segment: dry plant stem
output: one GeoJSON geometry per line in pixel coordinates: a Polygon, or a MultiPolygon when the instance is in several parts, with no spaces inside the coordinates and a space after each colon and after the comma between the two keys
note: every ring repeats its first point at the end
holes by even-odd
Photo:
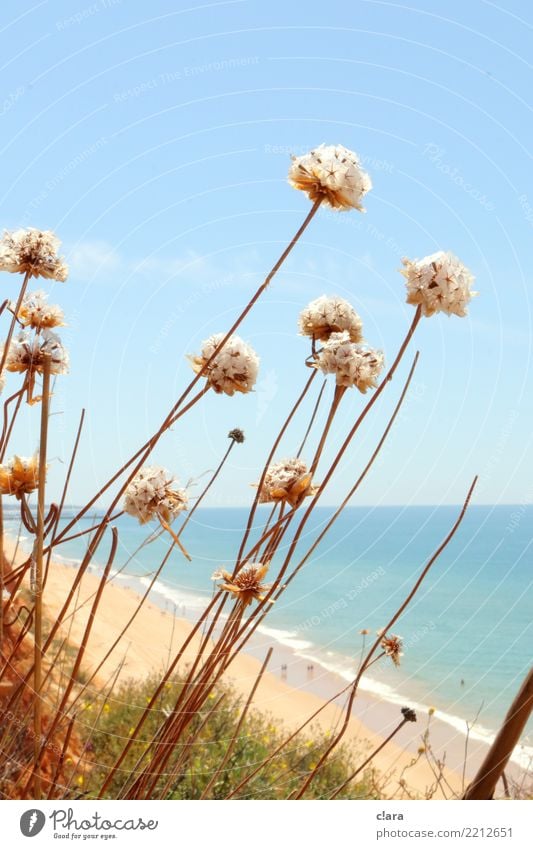
{"type": "MultiPolygon", "coordinates": [[[[345,714],[345,718],[341,731],[335,738],[332,744],[328,749],[313,774],[314,775],[320,766],[329,755],[330,751],[336,746],[344,734],[347,726],[346,716],[349,720],[356,691],[362,676],[370,663],[374,653],[381,643],[381,636],[373,644],[361,666],[354,681],[344,687],[326,701],[285,740],[276,749],[270,757],[274,757],[284,748],[330,704],[349,691],[350,695],[345,714]]],[[[446,538],[429,560],[414,587],[383,631],[387,632],[392,627],[414,596],[435,561],[454,536],[464,516],[477,481],[477,476],[470,488],[458,518],[446,538]]],[[[255,768],[255,770],[243,779],[227,798],[231,798],[263,768],[268,761],[265,760],[255,768]]]]}
{"type": "MultiPolygon", "coordinates": [[[[180,773],[179,771],[186,762],[198,737],[206,726],[209,721],[218,711],[226,697],[223,693],[216,701],[214,705],[206,712],[198,728],[190,734],[184,744],[181,752],[170,772],[167,780],[161,791],[158,792],[158,799],[164,799],[171,791],[180,773]]],[[[148,798],[144,796],[140,798],[148,798]]]]}
{"type": "Polygon", "coordinates": [[[69,790],[74,776],[78,771],[83,762],[91,740],[100,720],[104,710],[104,706],[110,698],[116,685],[125,663],[126,655],[125,653],[111,677],[111,682],[101,702],[99,710],[95,718],[89,733],[84,741],[83,748],[78,757],[76,764],[73,769],[67,785],[64,789],[65,792],[69,790]]]}
{"type": "MultiPolygon", "coordinates": [[[[319,760],[315,768],[304,781],[299,792],[295,798],[301,798],[330,754],[342,739],[347,729],[359,683],[374,653],[381,644],[381,636],[378,636],[368,653],[363,664],[352,685],[345,712],[344,720],[341,728],[319,760]]],[[[430,558],[413,587],[397,611],[383,629],[383,633],[388,633],[407,607],[417,592],[432,566],[449,543],[458,529],[463,519],[471,499],[477,480],[476,475],[470,487],[458,517],[452,528],[434,554],[430,558]]]]}
{"type": "MultiPolygon", "coordinates": [[[[0,655],[3,655],[4,627],[4,547],[4,533],[3,510],[3,502],[1,494],[0,497],[0,655]]],[[[7,611],[7,603],[6,605],[6,613],[7,611]]]]}
{"type": "MultiPolygon", "coordinates": [[[[214,685],[213,677],[215,673],[217,665],[223,666],[224,659],[227,655],[234,633],[238,626],[242,617],[243,609],[242,604],[237,603],[234,607],[223,632],[209,658],[190,685],[185,684],[176,702],[170,717],[163,725],[154,741],[155,751],[149,764],[141,774],[134,787],[141,787],[145,789],[147,776],[160,774],[172,753],[174,746],[195,715],[201,708],[214,685]]],[[[152,747],[152,743],[144,753],[146,756],[152,747]]],[[[148,787],[148,792],[153,789],[153,785],[148,787]]]]}
{"type": "Polygon", "coordinates": [[[231,439],[230,444],[223,456],[218,466],[202,492],[201,493],[182,524],[178,532],[178,537],[180,537],[210,489],[218,477],[230,454],[235,444],[235,440],[231,439]]]}
{"type": "Polygon", "coordinates": [[[261,608],[265,606],[276,591],[287,570],[297,545],[308,519],[347,449],[360,426],[384,390],[386,385],[391,381],[397,368],[401,361],[411,339],[421,318],[421,307],[418,306],[413,320],[394,361],[386,376],[362,411],[345,439],[330,468],[324,477],[316,493],[312,498],[296,530],[281,568],[270,590],[263,601],[256,608],[253,615],[257,616],[261,608]]]}
{"type": "MultiPolygon", "coordinates": [[[[211,363],[240,325],[264,292],[275,275],[295,246],[312,220],[319,208],[321,201],[317,199],[301,226],[252,298],[201,369],[194,377],[170,411],[167,417],[159,429],[154,435],[100,490],[82,509],[67,528],[69,529],[101,496],[112,484],[140,455],[143,451],[147,450],[149,455],[163,433],[183,415],[195,403],[195,399],[184,408],[180,410],[181,405],[201,378],[205,375],[211,363]]],[[[207,390],[208,386],[198,395],[197,400],[207,390]]]]}
{"type": "MultiPolygon", "coordinates": [[[[308,425],[302,441],[296,454],[296,458],[300,458],[303,451],[309,435],[311,431],[319,409],[321,402],[327,383],[327,378],[324,379],[320,390],[308,425]]],[[[314,370],[315,374],[316,370],[314,370]]]]}
{"type": "Polygon", "coordinates": [[[314,369],[305,385],[303,390],[289,414],[276,438],[265,463],[257,488],[253,503],[250,511],[245,532],[242,539],[236,563],[234,574],[238,571],[244,559],[248,559],[243,557],[243,553],[252,529],[253,522],[257,508],[262,487],[269,467],[280,443],[290,423],[305,397],[317,373],[314,369]]]}
{"type": "Polygon", "coordinates": [[[227,749],[220,763],[203,792],[200,798],[202,799],[206,798],[224,769],[232,753],[251,704],[261,680],[273,653],[273,649],[269,647],[266,657],[256,678],[238,722],[227,749]]]}
{"type": "Polygon", "coordinates": [[[242,603],[237,603],[234,607],[223,630],[208,659],[193,680],[185,683],[173,709],[171,717],[164,724],[161,730],[160,739],[156,744],[156,749],[149,767],[150,771],[154,771],[154,764],[158,764],[161,770],[160,761],[164,763],[166,759],[165,747],[169,755],[171,751],[167,741],[170,737],[176,741],[188,725],[207,697],[213,686],[212,678],[218,665],[222,666],[235,631],[238,627],[243,613],[242,603]]]}
{"type": "Polygon", "coordinates": [[[310,474],[314,475],[321,457],[332,423],[341,401],[346,391],[346,387],[342,386],[336,386],[333,399],[325,426],[310,469],[310,474]]]}
{"type": "Polygon", "coordinates": [[[389,420],[387,425],[368,462],[360,475],[342,502],[306,553],[286,580],[284,584],[284,589],[288,586],[316,549],[322,540],[362,483],[373,465],[383,446],[405,399],[407,393],[419,359],[419,352],[417,352],[414,358],[412,365],[400,396],[392,415],[389,420]]]}
{"type": "Polygon", "coordinates": [[[70,708],[78,702],[86,691],[115,649],[120,643],[145,603],[150,593],[162,570],[166,564],[174,548],[174,543],[172,543],[169,548],[157,570],[155,571],[151,581],[132,614],[120,632],[92,672],[80,691],[71,704],[70,708]]]}
{"type": "Polygon", "coordinates": [[[531,668],[524,680],[518,693],[512,703],[501,727],[474,779],[462,798],[466,800],[492,799],[496,785],[507,765],[513,751],[519,740],[533,709],[533,668],[531,668]]]}
{"type": "MultiPolygon", "coordinates": [[[[42,637],[42,604],[43,552],[45,509],[45,490],[50,391],[50,379],[51,357],[45,353],[43,360],[43,390],[41,412],[38,477],[38,492],[37,525],[35,545],[35,585],[33,589],[35,602],[34,621],[34,642],[33,699],[34,705],[33,722],[34,744],[33,782],[33,793],[36,800],[41,799],[41,784],[40,767],[42,724],[42,660],[43,656],[42,637]]],[[[15,322],[21,300],[20,296],[14,319],[15,322]]],[[[25,284],[29,276],[26,274],[25,284]]]]}
{"type": "MultiPolygon", "coordinates": [[[[419,358],[419,353],[417,352],[397,403],[392,415],[375,449],[363,471],[345,498],[302,559],[277,591],[273,598],[277,599],[304,565],[322,540],[354,494],[362,483],[376,459],[391,429],[405,399],[408,390],[419,358]]],[[[237,647],[235,654],[241,650],[251,634],[264,619],[268,611],[267,606],[258,606],[249,618],[248,623],[253,619],[257,620],[252,630],[237,647]]]]}
{"type": "Polygon", "coordinates": [[[193,560],[178,537],[167,522],[159,515],[159,521],[163,529],[167,531],[170,535],[187,560],[190,562],[193,560]]]}
{"type": "Polygon", "coordinates": [[[3,460],[9,439],[9,436],[12,430],[14,420],[19,409],[26,389],[26,381],[24,381],[22,387],[6,399],[3,405],[3,422],[2,433],[0,439],[0,461],[3,460]],[[9,415],[9,405],[17,398],[17,404],[10,422],[9,415]]]}
{"type": "Polygon", "coordinates": [[[77,714],[74,714],[70,719],[63,742],[61,754],[59,758],[51,781],[47,798],[49,801],[53,797],[53,793],[56,788],[57,781],[60,773],[63,767],[73,731],[75,723],[77,720],[77,714]]]}
{"type": "Polygon", "coordinates": [[[141,458],[134,470],[123,483],[102,521],[108,520],[123,492],[142,466],[163,434],[179,418],[187,413],[203,396],[210,389],[207,385],[173,418],[168,417],[155,434],[125,463],[121,467],[63,529],[56,539],[54,544],[61,540],[70,529],[76,525],[79,520],[98,500],[105,492],[135,461],[141,458]]]}
{"type": "Polygon", "coordinates": [[[15,309],[11,321],[10,326],[0,361],[0,376],[2,375],[9,350],[10,345],[13,335],[17,320],[18,313],[24,297],[30,277],[30,272],[26,272],[24,276],[15,309]]]}
{"type": "MultiPolygon", "coordinates": [[[[72,474],[78,450],[85,418],[85,409],[82,409],[74,444],[71,454],[68,468],[64,483],[55,523],[53,530],[51,534],[52,544],[57,531],[62,514],[67,495],[72,474]]],[[[51,559],[52,545],[49,545],[48,550],[44,586],[45,586],[51,559]]]]}
{"type": "Polygon", "coordinates": [[[374,758],[393,738],[407,722],[407,719],[402,719],[396,727],[369,756],[329,797],[330,800],[337,798],[340,793],[352,782],[361,771],[369,765],[374,758]]]}
{"type": "Polygon", "coordinates": [[[218,592],[213,598],[193,627],[168,668],[162,678],[127,742],[117,760],[107,775],[99,794],[97,798],[102,798],[117,770],[120,768],[142,728],[154,705],[164,688],[164,687],[180,662],[186,649],[196,634],[201,628],[206,620],[211,610],[220,598],[222,593],[218,592]]]}
{"type": "Polygon", "coordinates": [[[112,528],[112,541],[110,553],[97,590],[93,604],[73,666],[69,681],[63,692],[60,704],[49,724],[46,736],[39,747],[39,751],[42,751],[55,731],[59,723],[64,717],[67,704],[71,693],[76,681],[87,646],[96,614],[108,576],[112,566],[118,545],[118,535],[116,528],[112,528]]]}
{"type": "Polygon", "coordinates": [[[288,738],[281,742],[271,754],[255,767],[253,771],[243,778],[239,784],[224,798],[227,800],[234,798],[237,793],[242,789],[269,763],[309,725],[313,722],[327,706],[331,704],[350,689],[351,684],[347,684],[343,689],[335,694],[326,701],[293,732],[292,732],[288,738]]]}

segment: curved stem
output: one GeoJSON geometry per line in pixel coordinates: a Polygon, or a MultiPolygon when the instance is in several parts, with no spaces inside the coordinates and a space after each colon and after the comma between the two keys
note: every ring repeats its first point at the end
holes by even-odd
{"type": "MultiPolygon", "coordinates": [[[[315,769],[307,776],[295,798],[301,798],[304,793],[333,750],[339,744],[347,729],[359,683],[376,649],[380,646],[382,637],[378,636],[368,653],[352,685],[345,712],[344,720],[340,730],[322,755],[315,769]]],[[[452,528],[425,566],[410,592],[385,627],[382,633],[388,633],[392,627],[400,617],[417,592],[432,566],[449,543],[455,534],[463,519],[471,499],[477,480],[476,475],[470,487],[458,517],[452,528]]]]}

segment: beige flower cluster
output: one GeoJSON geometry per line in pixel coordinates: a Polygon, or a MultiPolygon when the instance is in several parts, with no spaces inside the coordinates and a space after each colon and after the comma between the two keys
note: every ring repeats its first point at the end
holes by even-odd
{"type": "Polygon", "coordinates": [[[41,335],[31,336],[26,330],[11,341],[5,363],[6,370],[21,373],[27,371],[33,374],[43,372],[44,356],[49,355],[51,359],[51,365],[50,370],[51,374],[67,374],[69,369],[69,357],[58,336],[49,330],[44,330],[41,335]]]}
{"type": "Polygon", "coordinates": [[[326,374],[335,374],[337,386],[350,387],[355,387],[364,394],[368,389],[377,387],[377,380],[384,366],[384,353],[365,344],[352,343],[348,331],[333,333],[318,354],[316,360],[316,367],[326,374]]]}
{"type": "Polygon", "coordinates": [[[0,465],[0,495],[14,495],[18,500],[24,495],[29,494],[38,488],[39,455],[36,454],[30,457],[25,457],[16,455],[5,464],[0,465]]]}
{"type": "Polygon", "coordinates": [[[259,359],[253,348],[236,335],[231,336],[210,363],[209,361],[224,338],[226,334],[220,333],[213,335],[203,342],[200,356],[193,356],[189,357],[193,369],[197,374],[205,368],[204,374],[207,380],[208,385],[218,393],[224,393],[231,396],[236,392],[247,393],[253,390],[258,374],[259,359]]]}
{"type": "Polygon", "coordinates": [[[188,496],[185,489],[176,489],[172,487],[174,481],[165,468],[157,466],[146,466],[139,471],[126,488],[124,496],[124,508],[125,512],[137,518],[142,525],[155,518],[159,518],[166,522],[170,522],[181,512],[188,509],[188,496]]]}
{"type": "Polygon", "coordinates": [[[370,177],[362,168],[357,154],[341,145],[321,145],[300,157],[293,157],[288,176],[290,184],[295,188],[306,192],[312,202],[319,201],[335,209],[344,211],[353,208],[364,212],[361,202],[364,196],[372,187],[370,177]]]}
{"type": "Polygon", "coordinates": [[[290,458],[271,465],[267,471],[259,493],[259,503],[268,503],[285,502],[296,508],[306,496],[314,494],[317,489],[310,484],[312,479],[305,462],[298,458],[290,458]]]}
{"type": "Polygon", "coordinates": [[[250,604],[253,600],[259,601],[263,601],[271,585],[263,585],[262,581],[268,571],[269,565],[267,564],[248,562],[237,573],[234,578],[229,572],[222,569],[216,571],[212,576],[212,580],[222,580],[223,582],[219,587],[233,595],[245,607],[250,604]]]}
{"type": "Polygon", "coordinates": [[[410,260],[406,258],[402,260],[405,269],[401,272],[406,279],[407,295],[407,303],[416,306],[420,305],[425,316],[431,316],[439,312],[464,317],[467,313],[467,306],[473,296],[478,294],[470,289],[475,278],[457,257],[450,252],[440,251],[419,260],[410,260]]]}
{"type": "Polygon", "coordinates": [[[362,332],[363,326],[361,318],[349,302],[340,297],[323,295],[308,304],[306,308],[299,315],[299,328],[302,335],[307,336],[319,341],[327,341],[333,332],[348,331],[351,341],[356,343],[362,340],[362,332]]]}
{"type": "MultiPolygon", "coordinates": [[[[25,327],[30,327],[37,330],[48,329],[60,326],[64,326],[64,314],[62,309],[57,305],[48,305],[47,300],[48,296],[46,292],[41,290],[31,293],[27,293],[22,300],[17,316],[20,323],[25,327]]],[[[14,313],[16,309],[16,305],[12,300],[9,304],[9,309],[14,313]]]]}
{"type": "Polygon", "coordinates": [[[25,274],[30,277],[40,277],[65,282],[68,276],[68,267],[58,253],[61,242],[53,232],[30,228],[17,230],[12,232],[6,231],[0,242],[0,271],[25,274]]]}

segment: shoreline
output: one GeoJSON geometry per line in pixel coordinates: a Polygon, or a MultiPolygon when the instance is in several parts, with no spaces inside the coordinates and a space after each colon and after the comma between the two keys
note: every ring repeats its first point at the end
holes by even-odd
{"type": "MultiPolygon", "coordinates": [[[[309,661],[290,648],[272,640],[270,635],[256,633],[243,653],[237,657],[225,677],[243,697],[249,693],[268,648],[274,646],[271,661],[258,689],[252,705],[292,730],[320,708],[348,683],[344,678],[314,661],[314,670],[310,672],[309,661]]],[[[430,722],[430,743],[434,754],[445,763],[443,792],[425,755],[418,754],[429,716],[419,712],[417,724],[406,724],[390,744],[373,759],[372,765],[385,780],[384,792],[388,798],[409,798],[409,794],[424,797],[428,788],[433,788],[432,798],[442,798],[452,790],[460,795],[463,784],[462,776],[466,735],[438,718],[438,710],[430,722]],[[398,783],[403,776],[407,785],[407,792],[398,783]]],[[[172,656],[190,633],[191,621],[176,617],[154,601],[158,592],[153,592],[98,675],[100,687],[112,677],[119,663],[123,662],[121,679],[144,677],[167,666],[172,656]]],[[[360,688],[345,739],[365,756],[380,745],[401,719],[400,706],[360,688]]],[[[105,590],[84,663],[89,672],[94,669],[130,617],[139,600],[139,592],[112,578],[105,590]]],[[[93,570],[84,576],[75,607],[75,614],[67,619],[63,632],[73,644],[79,646],[99,577],[93,570]]],[[[52,560],[44,598],[44,604],[50,618],[62,607],[76,567],[52,560]]],[[[342,703],[335,701],[325,707],[311,725],[318,725],[324,730],[336,727],[343,715],[342,703]]],[[[465,780],[470,778],[487,751],[487,743],[470,739],[465,780]]],[[[513,764],[506,771],[510,778],[520,782],[524,774],[521,769],[513,764]]],[[[193,656],[200,640],[193,638],[190,649],[184,656],[184,664],[193,656]]],[[[6,554],[11,558],[15,543],[12,538],[6,537],[6,554]]],[[[128,575],[130,584],[138,579],[128,575]]]]}

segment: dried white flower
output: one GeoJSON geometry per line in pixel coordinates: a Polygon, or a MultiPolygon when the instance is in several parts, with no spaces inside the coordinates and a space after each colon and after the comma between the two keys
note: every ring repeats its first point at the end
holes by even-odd
{"type": "Polygon", "coordinates": [[[57,254],[61,241],[50,231],[41,231],[31,228],[26,230],[22,229],[13,232],[5,231],[3,237],[0,241],[0,271],[27,274],[31,277],[42,277],[63,282],[68,278],[68,267],[57,254]]]}
{"type": "Polygon", "coordinates": [[[142,525],[156,517],[168,523],[174,519],[177,515],[188,507],[188,496],[185,489],[172,489],[173,480],[168,471],[161,467],[146,467],[142,468],[125,489],[124,504],[124,511],[137,518],[142,525]]]}
{"type": "Polygon", "coordinates": [[[11,341],[5,364],[7,370],[13,372],[23,372],[27,371],[33,374],[43,372],[44,354],[51,355],[51,365],[50,370],[51,374],[67,374],[69,369],[69,357],[58,336],[49,330],[44,330],[41,335],[32,336],[26,331],[11,341]]]}
{"type": "Polygon", "coordinates": [[[382,351],[376,350],[365,344],[358,344],[351,342],[348,332],[344,332],[332,334],[317,357],[316,365],[322,372],[335,374],[337,386],[351,387],[355,386],[364,394],[368,388],[376,388],[377,380],[384,364],[384,356],[382,351]]]}
{"type": "Polygon", "coordinates": [[[327,341],[333,332],[347,331],[352,342],[359,342],[362,338],[362,320],[353,307],[344,299],[336,296],[330,297],[324,295],[309,303],[299,315],[299,326],[301,334],[322,341],[327,341]]]}
{"type": "Polygon", "coordinates": [[[335,209],[346,210],[353,208],[364,211],[361,202],[364,196],[372,187],[371,179],[361,166],[357,154],[340,145],[335,146],[323,144],[303,156],[293,157],[288,176],[289,181],[292,186],[307,193],[311,201],[319,200],[335,209]]]}
{"type": "MultiPolygon", "coordinates": [[[[213,580],[224,580],[220,588],[231,594],[245,607],[250,604],[254,599],[258,601],[263,601],[267,592],[268,592],[272,586],[263,584],[262,581],[269,569],[269,564],[247,562],[237,573],[234,578],[229,572],[222,569],[215,572],[212,577],[213,580]]],[[[273,602],[273,598],[269,601],[273,602]]]]}
{"type": "Polygon", "coordinates": [[[470,290],[474,277],[458,258],[450,252],[439,251],[420,260],[410,260],[406,258],[402,260],[405,270],[400,271],[406,279],[407,295],[407,304],[420,305],[425,316],[430,316],[438,312],[464,317],[467,313],[467,306],[473,296],[479,294],[470,290]]]}
{"type": "MultiPolygon", "coordinates": [[[[41,290],[25,295],[20,306],[17,317],[21,324],[26,327],[31,327],[39,330],[43,329],[47,329],[63,325],[64,314],[62,309],[56,305],[49,305],[47,302],[47,293],[41,290]]],[[[14,313],[17,305],[12,300],[9,304],[9,309],[14,313]]]]}
{"type": "Polygon", "coordinates": [[[306,496],[315,494],[316,488],[311,485],[312,478],[304,461],[298,458],[291,458],[276,463],[270,466],[267,471],[259,493],[259,503],[266,503],[284,501],[297,508],[306,496]]]}
{"type": "MultiPolygon", "coordinates": [[[[252,390],[257,378],[259,363],[259,359],[255,351],[238,336],[234,335],[229,338],[223,347],[216,355],[204,373],[208,383],[217,393],[224,393],[231,396],[236,392],[246,393],[252,390]]],[[[189,357],[194,370],[197,374],[202,370],[224,338],[225,334],[220,333],[211,336],[202,343],[201,355],[189,357]]]]}

